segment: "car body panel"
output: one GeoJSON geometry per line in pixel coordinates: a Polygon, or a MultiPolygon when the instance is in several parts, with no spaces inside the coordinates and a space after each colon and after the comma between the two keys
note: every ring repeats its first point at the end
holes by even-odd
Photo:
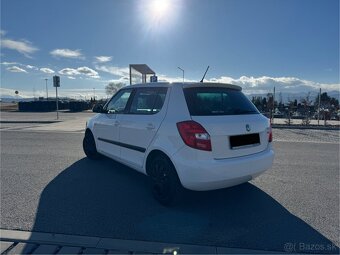
{"type": "Polygon", "coordinates": [[[269,123],[267,118],[259,114],[252,114],[248,115],[241,115],[219,116],[192,116],[193,120],[201,124],[211,136],[212,150],[213,157],[216,159],[230,158],[248,155],[260,152],[266,149],[268,144],[268,135],[267,130],[269,123]],[[246,146],[235,149],[232,149],[229,140],[230,136],[247,135],[250,134],[260,134],[260,143],[252,146],[246,146]]]}
{"type": "Polygon", "coordinates": [[[92,132],[94,136],[96,143],[97,149],[99,153],[104,153],[111,156],[118,157],[120,156],[120,146],[107,142],[108,141],[119,141],[119,128],[117,124],[118,123],[120,114],[100,114],[93,123],[93,127],[92,132]]]}

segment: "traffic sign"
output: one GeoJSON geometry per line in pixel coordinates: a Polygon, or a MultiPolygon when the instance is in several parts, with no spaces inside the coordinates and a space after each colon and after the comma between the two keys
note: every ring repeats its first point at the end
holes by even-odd
{"type": "Polygon", "coordinates": [[[58,76],[53,76],[53,86],[56,87],[60,87],[60,77],[58,76]]]}
{"type": "Polygon", "coordinates": [[[158,77],[155,75],[154,75],[150,77],[150,82],[157,82],[158,81],[158,77]]]}

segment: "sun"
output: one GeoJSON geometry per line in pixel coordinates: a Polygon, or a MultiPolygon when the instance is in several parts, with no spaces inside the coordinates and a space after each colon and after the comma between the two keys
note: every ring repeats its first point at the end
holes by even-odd
{"type": "Polygon", "coordinates": [[[170,8],[170,0],[152,0],[152,1],[150,4],[152,15],[156,16],[156,17],[160,18],[164,17],[165,15],[171,11],[170,8]]]}
{"type": "Polygon", "coordinates": [[[174,0],[148,0],[148,4],[146,10],[147,10],[147,14],[151,20],[151,22],[163,22],[167,20],[172,18],[173,13],[174,9],[174,0]]]}
{"type": "Polygon", "coordinates": [[[180,4],[181,0],[140,0],[138,6],[139,16],[141,19],[143,25],[143,29],[148,30],[146,31],[154,33],[165,32],[169,32],[170,28],[175,26],[178,21],[181,5],[180,4]]]}

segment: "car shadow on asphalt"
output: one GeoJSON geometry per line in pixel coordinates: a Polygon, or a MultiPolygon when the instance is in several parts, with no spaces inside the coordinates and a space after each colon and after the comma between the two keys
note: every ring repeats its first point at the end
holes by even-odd
{"type": "Polygon", "coordinates": [[[163,207],[154,200],[151,193],[147,177],[125,166],[106,158],[98,161],[92,161],[84,157],[70,166],[53,179],[45,188],[41,195],[34,225],[32,231],[95,236],[122,239],[219,246],[237,248],[276,251],[293,251],[307,253],[338,253],[340,249],[319,232],[302,220],[291,213],[269,195],[254,185],[249,183],[226,189],[206,192],[187,192],[181,204],[170,208],[163,207]]]}

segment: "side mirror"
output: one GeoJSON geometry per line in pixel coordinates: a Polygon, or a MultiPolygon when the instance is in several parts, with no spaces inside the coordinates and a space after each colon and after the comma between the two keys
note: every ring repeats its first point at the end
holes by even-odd
{"type": "Polygon", "coordinates": [[[94,106],[92,110],[93,112],[98,113],[103,113],[103,105],[101,104],[98,104],[94,105],[94,106]]]}

